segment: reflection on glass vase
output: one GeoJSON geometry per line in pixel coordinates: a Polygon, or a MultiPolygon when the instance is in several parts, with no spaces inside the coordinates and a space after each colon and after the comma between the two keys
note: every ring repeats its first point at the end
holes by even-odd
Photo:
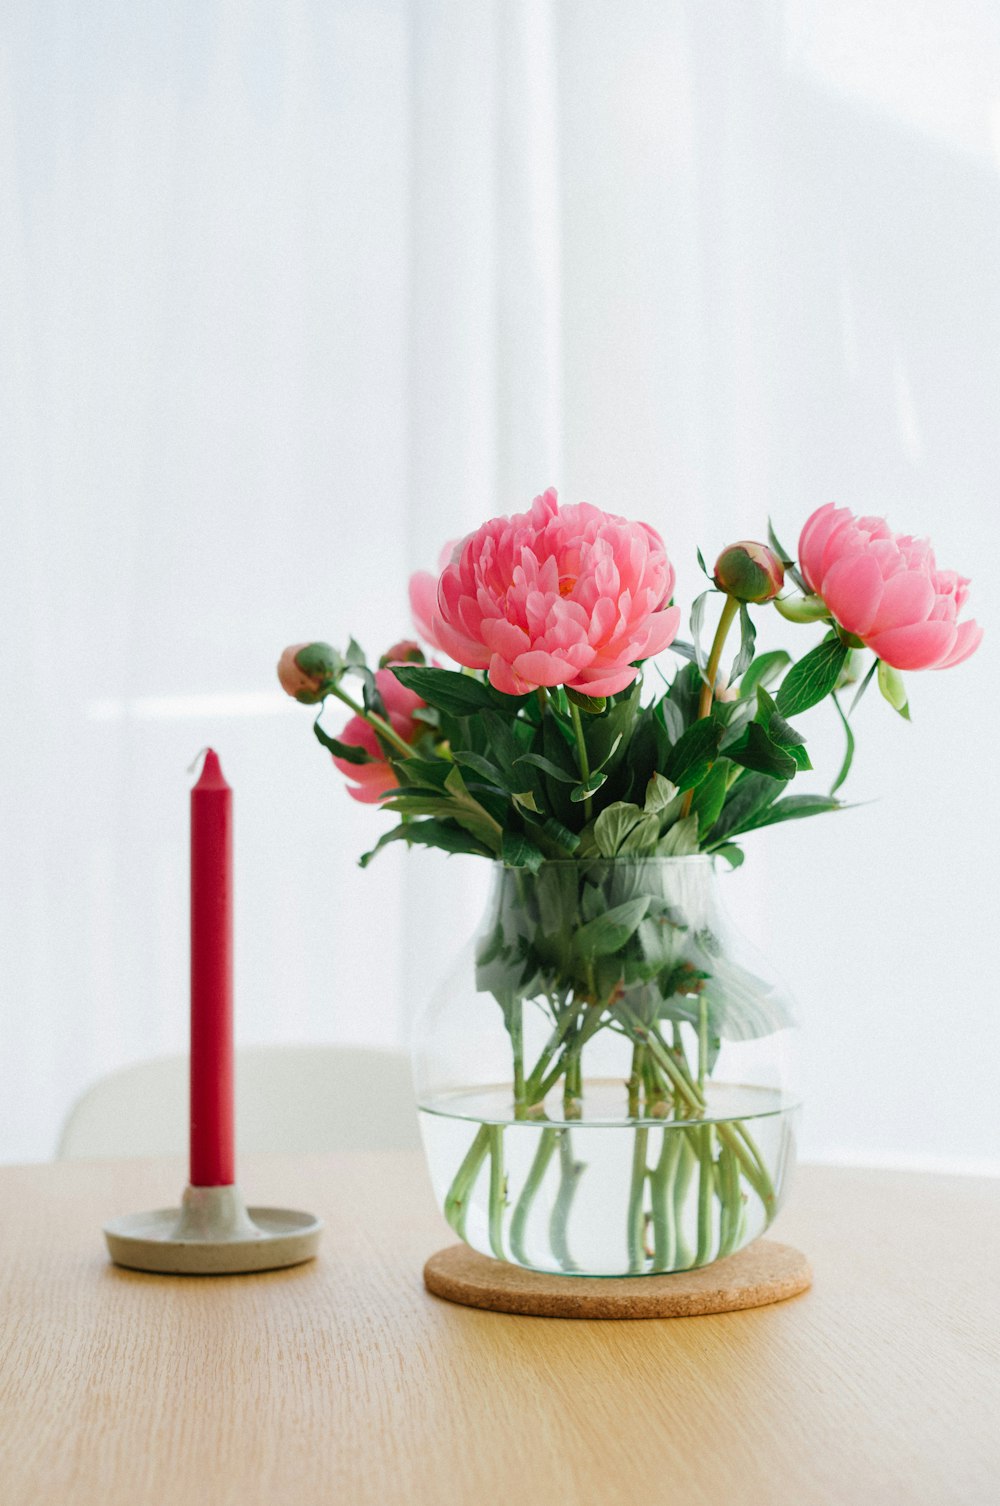
{"type": "Polygon", "coordinates": [[[546,862],[535,873],[496,866],[486,920],[462,962],[416,1024],[414,1051],[416,1084],[424,1142],[435,1191],[451,1226],[473,1249],[541,1271],[607,1276],[676,1271],[706,1264],[740,1249],[766,1230],[778,1210],[793,1165],[797,1101],[790,1075],[793,1026],[790,1003],[720,910],[713,859],[696,857],[546,862]]]}

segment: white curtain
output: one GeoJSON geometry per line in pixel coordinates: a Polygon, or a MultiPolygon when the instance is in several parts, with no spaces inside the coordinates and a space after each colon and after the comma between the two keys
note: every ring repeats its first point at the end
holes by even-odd
{"type": "MultiPolygon", "coordinates": [[[[355,633],[374,655],[407,630],[406,575],[491,512],[521,508],[544,486],[649,520],[666,535],[688,599],[698,585],[693,551],[762,532],[769,511],[788,541],[809,510],[831,497],[934,537],[942,560],[975,576],[977,616],[994,625],[977,660],[950,675],[914,677],[909,728],[872,695],[861,711],[853,812],[758,836],[726,890],[742,926],[779,962],[801,1002],[809,1096],[804,1148],[813,1156],[997,1168],[996,805],[996,631],[990,577],[1000,465],[1000,19],[992,0],[788,0],[143,0],[8,0],[0,16],[0,619],[3,625],[5,722],[0,755],[0,1159],[46,1157],[71,1099],[102,1072],[185,1044],[187,764],[212,741],[236,790],[238,820],[238,1016],[241,1041],[396,1041],[478,912],[487,875],[471,861],[390,850],[363,874],[354,861],[381,829],[376,814],[351,802],[309,732],[309,715],[276,692],[272,665],[285,642],[355,633]]],[[[840,757],[836,731],[821,712],[808,727],[817,765],[840,757]]]]}

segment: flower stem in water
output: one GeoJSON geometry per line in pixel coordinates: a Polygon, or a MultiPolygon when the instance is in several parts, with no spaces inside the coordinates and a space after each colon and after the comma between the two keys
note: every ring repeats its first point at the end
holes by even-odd
{"type": "Polygon", "coordinates": [[[526,1267],[532,1263],[524,1246],[528,1218],[533,1204],[558,1145],[560,1131],[552,1128],[544,1128],[540,1133],[538,1146],[522,1190],[516,1204],[510,1227],[510,1246],[513,1258],[526,1267]]]}
{"type": "Polygon", "coordinates": [[[471,1192],[490,1148],[490,1134],[491,1126],[483,1124],[479,1129],[454,1178],[444,1203],[444,1214],[449,1224],[460,1238],[465,1239],[465,1225],[471,1192]]]}
{"type": "Polygon", "coordinates": [[[568,1128],[556,1131],[559,1138],[560,1186],[553,1207],[550,1222],[550,1242],[553,1253],[562,1271],[571,1272],[578,1268],[570,1253],[568,1241],[568,1220],[577,1185],[586,1165],[573,1159],[571,1132],[568,1128]]]}
{"type": "Polygon", "coordinates": [[[645,1262],[645,1248],[644,1244],[645,1222],[644,1206],[647,1169],[648,1127],[638,1125],[634,1131],[632,1170],[628,1210],[628,1250],[630,1271],[638,1272],[643,1269],[645,1262]]]}
{"type": "Polygon", "coordinates": [[[488,1126],[489,1136],[489,1151],[491,1160],[488,1221],[490,1246],[495,1257],[501,1260],[505,1259],[503,1239],[503,1217],[506,1199],[506,1179],[504,1171],[504,1161],[503,1124],[492,1124],[488,1126]]]}

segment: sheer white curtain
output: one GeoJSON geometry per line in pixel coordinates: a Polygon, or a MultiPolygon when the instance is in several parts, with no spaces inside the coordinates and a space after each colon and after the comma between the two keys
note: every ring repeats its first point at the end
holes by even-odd
{"type": "MultiPolygon", "coordinates": [[[[238,1019],[241,1040],[403,1040],[411,1013],[478,912],[486,876],[469,861],[389,850],[363,875],[354,859],[376,834],[378,817],[351,802],[309,735],[309,716],[274,691],[273,663],[284,642],[355,633],[374,654],[406,630],[406,574],[491,511],[518,509],[544,486],[651,519],[665,534],[690,595],[694,553],[761,530],[768,511],[789,540],[808,510],[831,496],[934,535],[943,560],[977,576],[977,616],[995,620],[987,578],[1000,466],[1000,94],[1000,24],[990,0],[834,5],[644,0],[244,0],[234,3],[10,0],[0,17],[0,558],[6,713],[0,767],[0,1159],[47,1156],[72,1096],[111,1066],[185,1044],[187,763],[211,740],[238,793],[238,1019]]],[[[744,927],[781,962],[802,1003],[811,1089],[805,1148],[816,1155],[983,1166],[1000,1162],[994,1084],[999,1042],[988,902],[996,896],[995,629],[969,668],[914,682],[912,729],[873,699],[863,708],[853,798],[877,804],[759,838],[726,889],[744,927]]],[[[816,763],[838,757],[835,730],[815,715],[816,763]]]]}

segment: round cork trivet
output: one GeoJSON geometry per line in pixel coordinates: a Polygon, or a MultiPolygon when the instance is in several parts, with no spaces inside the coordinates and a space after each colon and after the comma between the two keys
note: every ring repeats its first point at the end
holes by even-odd
{"type": "Polygon", "coordinates": [[[429,1292],[454,1303],[500,1312],[530,1316],[597,1319],[626,1319],[698,1316],[758,1307],[785,1300],[810,1288],[813,1273],[805,1256],[791,1246],[759,1239],[740,1252],[701,1268],[674,1274],[600,1278],[539,1273],[489,1258],[460,1243],[433,1254],[424,1267],[424,1282],[429,1292]]]}

